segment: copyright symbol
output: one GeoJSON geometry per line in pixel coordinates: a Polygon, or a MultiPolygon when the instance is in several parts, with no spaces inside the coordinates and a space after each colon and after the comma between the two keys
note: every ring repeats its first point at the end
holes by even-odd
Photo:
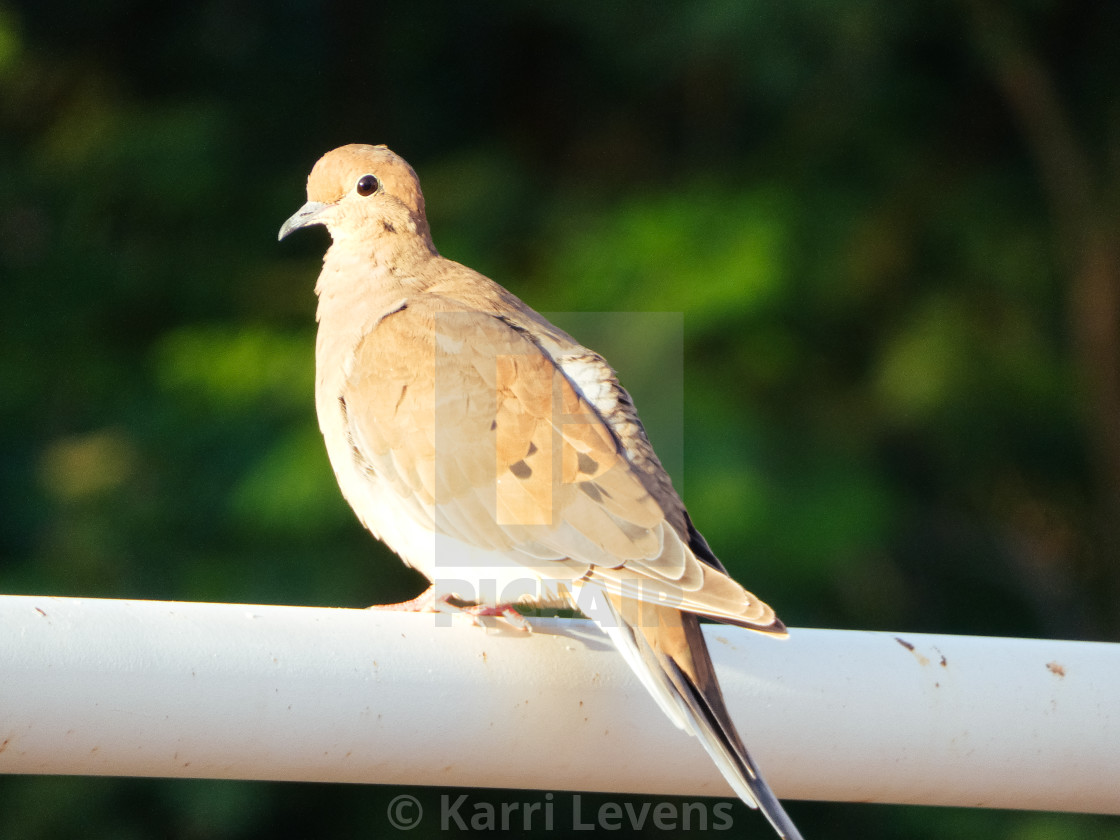
{"type": "Polygon", "coordinates": [[[392,799],[387,808],[387,815],[389,823],[398,830],[408,830],[416,827],[422,819],[423,811],[421,804],[413,795],[401,794],[392,799]]]}

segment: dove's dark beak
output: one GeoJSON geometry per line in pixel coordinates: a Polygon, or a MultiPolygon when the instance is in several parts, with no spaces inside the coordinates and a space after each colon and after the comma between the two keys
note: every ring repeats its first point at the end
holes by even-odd
{"type": "Polygon", "coordinates": [[[289,234],[298,229],[312,225],[326,223],[321,217],[322,212],[331,206],[322,202],[308,201],[282,225],[279,231],[278,240],[282,240],[289,234]]]}

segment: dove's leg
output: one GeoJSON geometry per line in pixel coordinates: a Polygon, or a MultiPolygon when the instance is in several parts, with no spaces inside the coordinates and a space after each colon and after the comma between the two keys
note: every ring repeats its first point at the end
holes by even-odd
{"type": "Polygon", "coordinates": [[[372,605],[367,609],[378,610],[412,612],[445,612],[443,608],[452,606],[447,603],[448,595],[436,596],[434,584],[418,596],[407,601],[397,603],[381,605],[372,605]]]}

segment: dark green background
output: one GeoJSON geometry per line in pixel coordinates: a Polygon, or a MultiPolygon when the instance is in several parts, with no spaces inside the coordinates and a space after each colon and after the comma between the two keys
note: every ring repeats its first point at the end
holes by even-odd
{"type": "MultiPolygon", "coordinates": [[[[671,422],[679,388],[636,388],[643,413],[670,417],[653,435],[684,466],[677,478],[695,520],[733,573],[795,625],[1117,640],[1120,563],[1120,4],[1085,0],[918,0],[491,3],[356,2],[50,2],[0,3],[0,590],[15,593],[361,606],[415,595],[422,583],[363,532],[337,492],[316,427],[312,405],[313,285],[327,237],[318,230],[276,245],[278,225],[303,202],[304,177],[322,152],[346,142],[386,142],[412,162],[424,182],[437,247],[505,284],[542,311],[683,312],[683,424],[671,422]]],[[[383,837],[391,788],[21,777],[0,779],[0,838],[210,838],[383,837]]],[[[793,802],[789,809],[809,838],[1120,838],[1116,818],[793,802]]],[[[735,835],[769,836],[762,819],[738,808],[735,835]]],[[[626,384],[649,380],[639,352],[619,368],[626,384]]]]}

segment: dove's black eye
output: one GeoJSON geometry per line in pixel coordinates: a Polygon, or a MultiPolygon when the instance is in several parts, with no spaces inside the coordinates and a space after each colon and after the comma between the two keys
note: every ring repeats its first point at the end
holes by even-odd
{"type": "Polygon", "coordinates": [[[368,174],[361,177],[358,181],[356,186],[356,190],[359,195],[364,197],[372,194],[378,190],[380,186],[378,179],[374,176],[368,174]]]}

